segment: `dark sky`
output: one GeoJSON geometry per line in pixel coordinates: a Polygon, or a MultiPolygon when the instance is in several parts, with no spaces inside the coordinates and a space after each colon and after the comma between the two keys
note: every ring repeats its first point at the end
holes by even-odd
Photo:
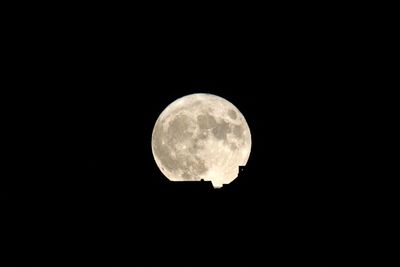
{"type": "Polygon", "coordinates": [[[348,62],[340,45],[333,40],[326,27],[307,31],[282,23],[267,30],[250,28],[203,32],[197,27],[175,32],[155,27],[153,31],[118,29],[76,27],[77,31],[61,34],[60,27],[52,34],[36,32],[26,38],[31,40],[27,50],[21,41],[18,47],[24,75],[17,75],[10,101],[15,107],[12,114],[19,117],[13,136],[19,140],[10,159],[17,159],[14,170],[2,190],[2,201],[5,205],[10,227],[22,241],[28,249],[64,254],[64,247],[72,247],[86,255],[100,252],[130,263],[149,252],[156,258],[166,254],[173,260],[182,253],[189,257],[206,259],[211,255],[246,260],[269,258],[274,261],[305,258],[328,263],[338,253],[342,255],[349,226],[347,219],[352,213],[353,198],[351,193],[356,184],[349,170],[351,152],[346,151],[349,129],[352,125],[351,104],[355,94],[348,82],[348,62]],[[158,170],[151,153],[151,132],[158,115],[172,100],[196,92],[212,93],[228,99],[244,114],[251,130],[253,146],[248,164],[233,183],[219,190],[213,190],[211,184],[171,184],[158,170]]]}

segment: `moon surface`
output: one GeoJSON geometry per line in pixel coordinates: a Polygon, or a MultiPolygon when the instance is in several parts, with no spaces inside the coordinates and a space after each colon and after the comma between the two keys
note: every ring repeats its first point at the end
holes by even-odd
{"type": "Polygon", "coordinates": [[[245,166],[250,155],[251,147],[251,136],[249,127],[243,115],[233,104],[221,97],[210,94],[196,93],[179,98],[165,108],[156,121],[152,134],[152,152],[157,165],[162,173],[171,181],[211,181],[215,189],[231,182],[238,176],[239,166],[245,166]]]}

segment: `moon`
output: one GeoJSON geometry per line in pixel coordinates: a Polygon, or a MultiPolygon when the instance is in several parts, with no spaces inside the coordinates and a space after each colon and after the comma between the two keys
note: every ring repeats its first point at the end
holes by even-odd
{"type": "Polygon", "coordinates": [[[250,155],[251,147],[251,135],[249,127],[243,115],[232,103],[221,97],[211,94],[197,93],[184,96],[174,101],[164,109],[158,118],[153,129],[151,142],[153,155],[156,163],[161,172],[171,181],[211,181],[214,188],[219,188],[233,181],[238,176],[239,166],[245,166],[250,155]]]}

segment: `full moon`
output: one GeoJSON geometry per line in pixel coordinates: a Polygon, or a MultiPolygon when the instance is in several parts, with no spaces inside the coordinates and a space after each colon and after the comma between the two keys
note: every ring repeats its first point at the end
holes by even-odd
{"type": "Polygon", "coordinates": [[[245,166],[250,155],[251,147],[251,136],[249,127],[243,115],[233,104],[221,97],[212,94],[196,93],[179,98],[166,107],[157,120],[153,129],[151,142],[154,159],[161,172],[171,181],[211,181],[214,188],[219,188],[233,181],[238,175],[240,166],[245,166]]]}

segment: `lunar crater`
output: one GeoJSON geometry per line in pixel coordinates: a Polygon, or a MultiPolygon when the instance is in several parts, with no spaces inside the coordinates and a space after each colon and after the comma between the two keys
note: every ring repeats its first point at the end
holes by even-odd
{"type": "Polygon", "coordinates": [[[231,110],[228,111],[228,115],[231,119],[235,120],[237,117],[236,112],[235,111],[231,109],[231,110]]]}
{"type": "Polygon", "coordinates": [[[209,114],[202,114],[197,116],[197,122],[200,129],[210,129],[216,126],[217,124],[217,122],[215,118],[209,114]]]}
{"type": "Polygon", "coordinates": [[[223,122],[217,124],[212,130],[213,135],[218,139],[225,140],[226,140],[227,135],[230,131],[229,123],[226,123],[225,121],[221,121],[223,122]]]}
{"type": "Polygon", "coordinates": [[[244,129],[239,125],[234,125],[233,128],[233,134],[238,138],[239,138],[243,137],[243,133],[244,129]]]}

